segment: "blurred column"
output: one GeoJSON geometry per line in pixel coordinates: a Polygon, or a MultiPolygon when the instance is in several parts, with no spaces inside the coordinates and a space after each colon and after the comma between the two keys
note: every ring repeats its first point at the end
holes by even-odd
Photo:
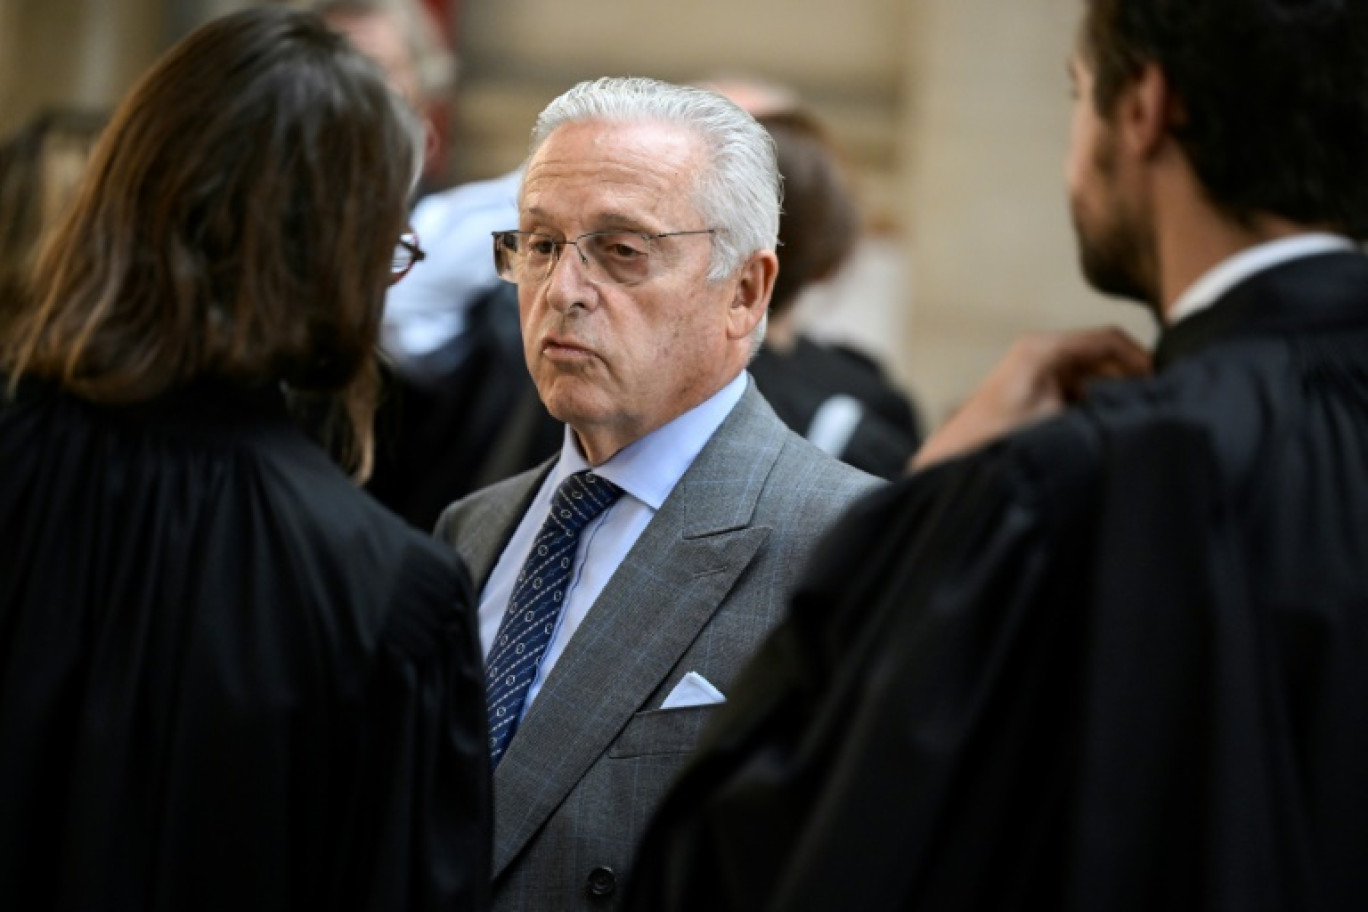
{"type": "Polygon", "coordinates": [[[0,129],[7,131],[16,128],[45,107],[55,106],[102,108],[113,106],[161,48],[163,33],[162,0],[0,0],[0,109],[0,129]]]}
{"type": "Polygon", "coordinates": [[[162,51],[204,21],[230,11],[252,5],[254,0],[0,0],[0,133],[17,128],[42,109],[53,106],[111,109],[162,51]]]}
{"type": "Polygon", "coordinates": [[[1066,69],[1083,0],[912,0],[908,23],[910,52],[902,125],[910,251],[913,264],[908,374],[926,405],[929,419],[938,423],[998,359],[1012,339],[1026,331],[1118,321],[1143,337],[1152,331],[1139,309],[1099,299],[1079,279],[1062,178],[1070,115],[1066,69]]]}
{"type": "Polygon", "coordinates": [[[214,18],[251,6],[270,5],[269,0],[156,0],[164,8],[163,23],[163,48],[167,48],[202,24],[214,18]]]}
{"type": "Polygon", "coordinates": [[[11,127],[11,117],[16,123],[19,119],[15,113],[17,102],[14,96],[14,88],[17,76],[17,41],[18,0],[0,0],[0,135],[4,135],[11,127]]]}

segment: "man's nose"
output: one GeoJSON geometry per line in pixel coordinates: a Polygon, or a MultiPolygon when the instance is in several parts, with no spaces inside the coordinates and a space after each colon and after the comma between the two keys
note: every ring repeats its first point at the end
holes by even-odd
{"type": "Polygon", "coordinates": [[[588,263],[575,244],[567,243],[561,249],[561,254],[554,263],[548,279],[548,303],[558,310],[567,310],[574,306],[591,307],[596,299],[596,287],[588,278],[588,263]]]}

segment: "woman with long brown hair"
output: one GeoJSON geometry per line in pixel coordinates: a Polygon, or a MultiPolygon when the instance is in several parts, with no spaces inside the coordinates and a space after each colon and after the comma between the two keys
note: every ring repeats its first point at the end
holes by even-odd
{"type": "Polygon", "coordinates": [[[0,353],[5,385],[0,420],[0,772],[0,908],[140,909],[483,908],[487,889],[489,805],[481,670],[465,570],[442,548],[376,506],[291,418],[290,401],[340,403],[339,459],[358,478],[370,463],[375,341],[385,289],[420,252],[406,232],[406,198],[417,173],[422,133],[374,67],[311,15],[268,7],[215,20],[168,52],[113,115],[68,215],[39,253],[29,302],[0,353]]]}

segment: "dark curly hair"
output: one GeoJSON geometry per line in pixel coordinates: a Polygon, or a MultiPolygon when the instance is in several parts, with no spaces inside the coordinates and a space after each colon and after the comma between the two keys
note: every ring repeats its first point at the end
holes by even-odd
{"type": "Polygon", "coordinates": [[[1111,116],[1119,94],[1148,62],[1158,64],[1183,105],[1185,118],[1172,129],[1213,201],[1245,223],[1258,213],[1270,213],[1302,224],[1323,224],[1363,240],[1368,234],[1368,4],[1360,0],[1088,0],[1080,50],[1094,73],[1094,105],[1102,117],[1111,116]]]}

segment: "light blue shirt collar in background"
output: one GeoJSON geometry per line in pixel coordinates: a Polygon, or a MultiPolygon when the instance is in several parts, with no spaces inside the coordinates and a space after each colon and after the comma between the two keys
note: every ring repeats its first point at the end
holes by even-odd
{"type": "Polygon", "coordinates": [[[427,256],[387,292],[381,327],[382,346],[402,367],[435,352],[465,332],[468,308],[500,280],[495,269],[491,232],[516,228],[518,223],[517,198],[521,181],[520,170],[497,178],[465,184],[420,199],[409,220],[427,256]]]}
{"type": "Polygon", "coordinates": [[[625,448],[598,467],[589,466],[572,431],[567,427],[560,458],[541,485],[480,594],[479,619],[483,653],[487,656],[505,615],[517,576],[548,513],[555,491],[568,475],[589,468],[620,487],[625,494],[581,532],[572,573],[560,618],[531,686],[524,709],[532,703],[551,669],[627,554],[698,455],[742,397],[750,380],[745,370],[711,398],[625,448]]]}
{"type": "Polygon", "coordinates": [[[1294,259],[1336,251],[1352,251],[1357,249],[1353,241],[1346,237],[1329,233],[1311,232],[1258,244],[1226,259],[1205,273],[1184,291],[1175,302],[1168,319],[1170,325],[1211,306],[1223,295],[1237,284],[1255,274],[1294,259]]]}

